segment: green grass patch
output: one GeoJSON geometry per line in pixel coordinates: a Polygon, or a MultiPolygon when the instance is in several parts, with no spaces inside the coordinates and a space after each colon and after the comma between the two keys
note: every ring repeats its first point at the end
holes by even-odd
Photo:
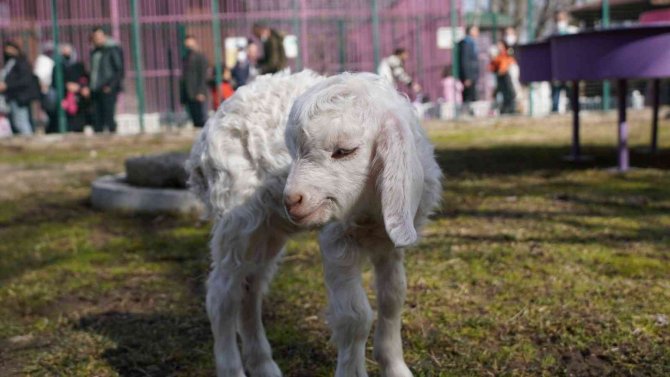
{"type": "MultiPolygon", "coordinates": [[[[446,175],[443,203],[418,246],[407,251],[408,292],[403,321],[406,360],[416,376],[505,376],[670,375],[670,170],[669,136],[662,132],[662,150],[656,157],[632,151],[632,162],[636,169],[622,176],[606,169],[615,164],[614,129],[610,118],[588,117],[584,128],[585,152],[595,158],[578,166],[560,159],[568,152],[569,126],[564,118],[450,125],[431,132],[439,161],[446,175]]],[[[0,168],[27,175],[40,174],[29,187],[18,186],[16,194],[0,196],[0,365],[3,375],[132,376],[209,376],[213,374],[212,341],[204,308],[204,284],[209,268],[208,250],[209,226],[191,217],[114,215],[93,210],[88,203],[90,181],[99,173],[121,171],[124,156],[189,148],[190,138],[165,135],[130,138],[84,138],[50,146],[32,142],[14,143],[0,151],[0,168]]],[[[266,301],[265,322],[275,358],[287,376],[331,376],[336,356],[325,320],[326,295],[316,235],[309,232],[289,242],[287,252],[266,301]]],[[[633,119],[631,131],[632,147],[642,146],[648,135],[647,123],[633,119]]],[[[371,272],[365,271],[364,278],[374,304],[371,272]]],[[[371,376],[380,376],[373,361],[368,363],[371,376]]]]}

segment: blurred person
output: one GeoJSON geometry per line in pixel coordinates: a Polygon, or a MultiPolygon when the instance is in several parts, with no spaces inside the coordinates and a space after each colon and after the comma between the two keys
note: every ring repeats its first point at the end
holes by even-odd
{"type": "MultiPolygon", "coordinates": [[[[520,69],[518,64],[515,59],[514,63],[510,65],[509,69],[509,73],[513,88],[516,94],[517,101],[521,101],[522,93],[524,93],[523,88],[520,81],[520,69]]],[[[515,48],[518,42],[518,36],[515,28],[510,26],[505,29],[503,41],[504,40],[508,47],[508,53],[513,57],[515,57],[515,48]]],[[[520,107],[516,106],[514,107],[518,109],[520,107]]]]}
{"type": "Polygon", "coordinates": [[[5,138],[11,137],[13,134],[10,122],[7,118],[5,113],[1,112],[0,113],[0,139],[5,138]]]}
{"type": "Polygon", "coordinates": [[[377,73],[391,83],[398,87],[402,84],[412,89],[415,93],[419,93],[421,90],[421,86],[413,81],[412,77],[405,71],[405,63],[409,57],[409,52],[404,48],[396,48],[393,54],[385,58],[381,61],[377,70],[377,73]]]}
{"type": "Polygon", "coordinates": [[[263,55],[257,60],[257,67],[260,74],[267,74],[276,73],[287,68],[287,60],[283,44],[283,36],[277,31],[271,28],[262,22],[256,22],[252,28],[252,33],[261,41],[263,49],[263,55]]]}
{"type": "Polygon", "coordinates": [[[33,128],[31,123],[30,108],[31,102],[40,98],[40,91],[38,79],[34,75],[30,64],[22,52],[18,44],[9,41],[4,44],[3,50],[4,54],[4,65],[0,72],[0,92],[4,97],[9,109],[10,118],[10,122],[14,130],[20,134],[27,135],[33,134],[33,128]]]}
{"type": "Polygon", "coordinates": [[[210,80],[210,84],[212,99],[212,106],[214,109],[218,109],[219,105],[224,101],[231,97],[235,91],[235,83],[232,76],[231,69],[224,66],[222,73],[222,81],[219,87],[219,90],[216,89],[216,83],[214,79],[210,80]]]}
{"type": "MultiPolygon", "coordinates": [[[[569,14],[563,10],[555,12],[554,19],[554,26],[551,32],[551,35],[560,35],[573,34],[578,32],[578,28],[569,24],[569,14]]],[[[560,97],[562,92],[566,91],[567,98],[571,97],[567,94],[568,87],[565,82],[557,81],[552,81],[551,86],[551,111],[556,114],[559,110],[560,97]]]]}
{"type": "Polygon", "coordinates": [[[442,72],[442,78],[441,82],[443,90],[443,96],[445,103],[448,107],[447,110],[450,114],[455,115],[454,109],[460,107],[462,103],[463,84],[451,74],[453,69],[452,65],[446,65],[442,72]]]}
{"type": "Polygon", "coordinates": [[[194,36],[189,35],[184,38],[184,45],[186,52],[182,62],[181,95],[181,102],[186,108],[195,128],[201,128],[205,126],[208,107],[207,102],[208,87],[207,82],[209,64],[204,54],[200,51],[200,47],[198,42],[194,36]]]}
{"type": "Polygon", "coordinates": [[[236,63],[231,72],[233,80],[235,84],[235,89],[245,85],[250,82],[258,75],[258,71],[256,67],[256,63],[258,58],[258,46],[250,40],[245,50],[239,50],[236,63]]]}
{"type": "Polygon", "coordinates": [[[124,62],[122,49],[118,42],[109,37],[102,28],[96,27],[91,34],[91,40],[93,47],[90,60],[91,64],[89,88],[93,110],[93,125],[94,131],[98,133],[102,132],[106,129],[113,133],[116,132],[116,123],[114,119],[118,95],[123,89],[122,85],[125,74],[124,62]]]}
{"type": "Polygon", "coordinates": [[[554,18],[554,27],[551,33],[553,35],[559,35],[574,34],[579,31],[578,27],[570,24],[570,17],[568,11],[560,10],[555,13],[554,18]]]}
{"type": "Polygon", "coordinates": [[[45,42],[41,47],[41,52],[35,60],[34,65],[33,74],[39,79],[40,88],[42,93],[46,93],[51,87],[55,63],[53,58],[54,46],[52,42],[45,42]]]}
{"type": "Polygon", "coordinates": [[[459,78],[463,85],[463,108],[468,114],[472,115],[471,103],[477,100],[477,84],[479,77],[480,70],[479,63],[479,49],[477,43],[477,39],[479,36],[479,27],[472,25],[467,28],[465,37],[458,43],[459,57],[459,78]]]}
{"type": "Polygon", "coordinates": [[[38,78],[41,94],[41,99],[40,103],[42,112],[38,116],[41,122],[46,125],[44,129],[48,130],[56,115],[57,101],[57,94],[55,89],[52,84],[55,62],[53,58],[54,46],[53,42],[44,42],[41,47],[41,51],[34,62],[33,74],[38,78]]]}
{"type": "MultiPolygon", "coordinates": [[[[60,49],[63,65],[63,79],[65,90],[64,97],[61,102],[61,106],[64,110],[67,122],[67,129],[71,132],[83,132],[84,128],[86,124],[91,94],[88,85],[89,77],[82,62],[78,60],[77,51],[69,44],[61,44],[60,49]]],[[[57,121],[46,131],[48,132],[59,132],[57,121]]]]}
{"type": "Polygon", "coordinates": [[[509,53],[509,47],[505,41],[502,40],[497,42],[497,48],[498,52],[496,56],[491,60],[489,68],[496,76],[496,87],[494,97],[497,101],[497,95],[499,92],[502,96],[502,104],[499,106],[501,114],[511,114],[515,112],[515,99],[516,95],[510,72],[511,67],[516,65],[516,61],[509,53]]]}
{"type": "Polygon", "coordinates": [[[509,48],[513,48],[517,45],[518,41],[518,38],[517,33],[515,28],[510,26],[505,28],[504,33],[503,39],[508,46],[509,48]]]}

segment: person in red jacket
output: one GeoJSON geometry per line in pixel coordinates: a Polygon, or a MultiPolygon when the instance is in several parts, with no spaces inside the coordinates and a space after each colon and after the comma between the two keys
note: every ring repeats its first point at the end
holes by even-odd
{"type": "Polygon", "coordinates": [[[211,81],[210,88],[211,86],[212,103],[213,109],[217,109],[221,103],[229,98],[234,94],[235,90],[235,84],[232,77],[231,71],[228,67],[224,67],[222,74],[222,81],[218,92],[216,89],[214,80],[211,81]]]}
{"type": "Polygon", "coordinates": [[[500,114],[510,114],[515,112],[515,99],[516,95],[514,89],[509,70],[512,65],[516,64],[515,59],[509,53],[509,47],[505,41],[497,41],[498,54],[491,60],[489,68],[496,75],[497,83],[495,93],[495,97],[499,93],[501,93],[503,99],[500,108],[500,114]]]}

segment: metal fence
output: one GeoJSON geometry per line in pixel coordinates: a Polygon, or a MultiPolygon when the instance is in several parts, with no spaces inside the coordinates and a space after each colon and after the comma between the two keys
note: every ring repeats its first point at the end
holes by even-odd
{"type": "Polygon", "coordinates": [[[462,24],[462,1],[427,0],[141,0],[0,0],[0,38],[18,41],[32,58],[38,54],[40,43],[53,39],[53,16],[57,14],[56,23],[60,32],[60,42],[70,43],[77,49],[85,64],[89,64],[89,35],[92,27],[103,26],[120,43],[124,51],[127,70],[124,93],[120,101],[120,112],[135,113],[144,101],[146,113],[169,113],[179,109],[178,83],[181,63],[181,41],[187,33],[198,38],[213,67],[233,64],[238,42],[250,37],[252,23],[262,20],[295,41],[296,54],[289,59],[292,70],[307,68],[326,74],[348,71],[374,71],[380,59],[399,47],[406,47],[412,56],[406,68],[421,83],[429,97],[434,98],[441,92],[440,75],[443,67],[451,62],[451,49],[438,47],[438,29],[451,27],[452,6],[459,16],[453,18],[462,24]],[[134,54],[133,5],[136,1],[138,43],[141,48],[140,54],[134,54]],[[137,98],[136,83],[144,85],[144,98],[137,98]]]}

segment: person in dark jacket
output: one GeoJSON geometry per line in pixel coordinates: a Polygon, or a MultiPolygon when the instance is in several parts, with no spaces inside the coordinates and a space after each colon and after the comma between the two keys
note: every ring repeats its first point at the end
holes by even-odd
{"type": "Polygon", "coordinates": [[[258,73],[256,66],[256,64],[258,57],[258,48],[256,44],[249,40],[246,50],[242,50],[238,52],[237,61],[231,72],[235,85],[235,89],[245,85],[253,80],[258,73]]]}
{"type": "MultiPolygon", "coordinates": [[[[83,132],[87,119],[87,114],[90,102],[90,90],[88,86],[89,77],[82,62],[78,60],[76,50],[69,44],[63,44],[59,47],[62,59],[63,79],[65,91],[64,97],[61,103],[61,107],[63,107],[67,121],[68,131],[73,132],[83,132]]],[[[52,122],[47,129],[47,133],[58,132],[58,126],[57,122],[52,122]]],[[[53,81],[52,86],[57,85],[53,81]]],[[[55,76],[55,68],[54,69],[54,78],[55,76]]]]}
{"type": "Polygon", "coordinates": [[[3,47],[4,57],[4,65],[0,72],[0,91],[9,107],[10,111],[10,122],[15,131],[21,134],[28,135],[33,133],[30,116],[30,105],[31,101],[39,99],[41,94],[38,79],[34,75],[31,66],[21,51],[20,47],[15,43],[10,41],[5,43],[3,47]]]}
{"type": "Polygon", "coordinates": [[[207,81],[209,64],[206,57],[200,51],[199,45],[195,37],[189,35],[185,37],[184,44],[186,51],[182,64],[181,93],[181,101],[185,106],[190,116],[194,126],[198,128],[204,127],[206,122],[208,85],[207,81]]]}
{"type": "Polygon", "coordinates": [[[479,37],[479,28],[476,26],[468,26],[465,38],[459,42],[458,46],[459,52],[459,78],[463,85],[463,106],[465,111],[471,113],[470,103],[477,100],[477,94],[476,89],[480,71],[479,62],[479,53],[476,39],[479,37]]]}
{"type": "Polygon", "coordinates": [[[253,26],[252,31],[255,36],[261,40],[263,47],[263,56],[258,60],[257,67],[260,74],[269,74],[279,72],[287,67],[287,60],[283,44],[283,37],[280,33],[263,23],[255,23],[253,26]]]}
{"type": "Polygon", "coordinates": [[[110,37],[108,37],[103,29],[98,27],[94,29],[91,35],[91,40],[94,48],[91,53],[91,62],[90,81],[89,86],[93,108],[93,124],[95,132],[103,132],[106,128],[111,132],[116,132],[116,124],[114,118],[118,94],[123,90],[122,86],[125,73],[124,65],[123,52],[120,45],[110,37]]]}

